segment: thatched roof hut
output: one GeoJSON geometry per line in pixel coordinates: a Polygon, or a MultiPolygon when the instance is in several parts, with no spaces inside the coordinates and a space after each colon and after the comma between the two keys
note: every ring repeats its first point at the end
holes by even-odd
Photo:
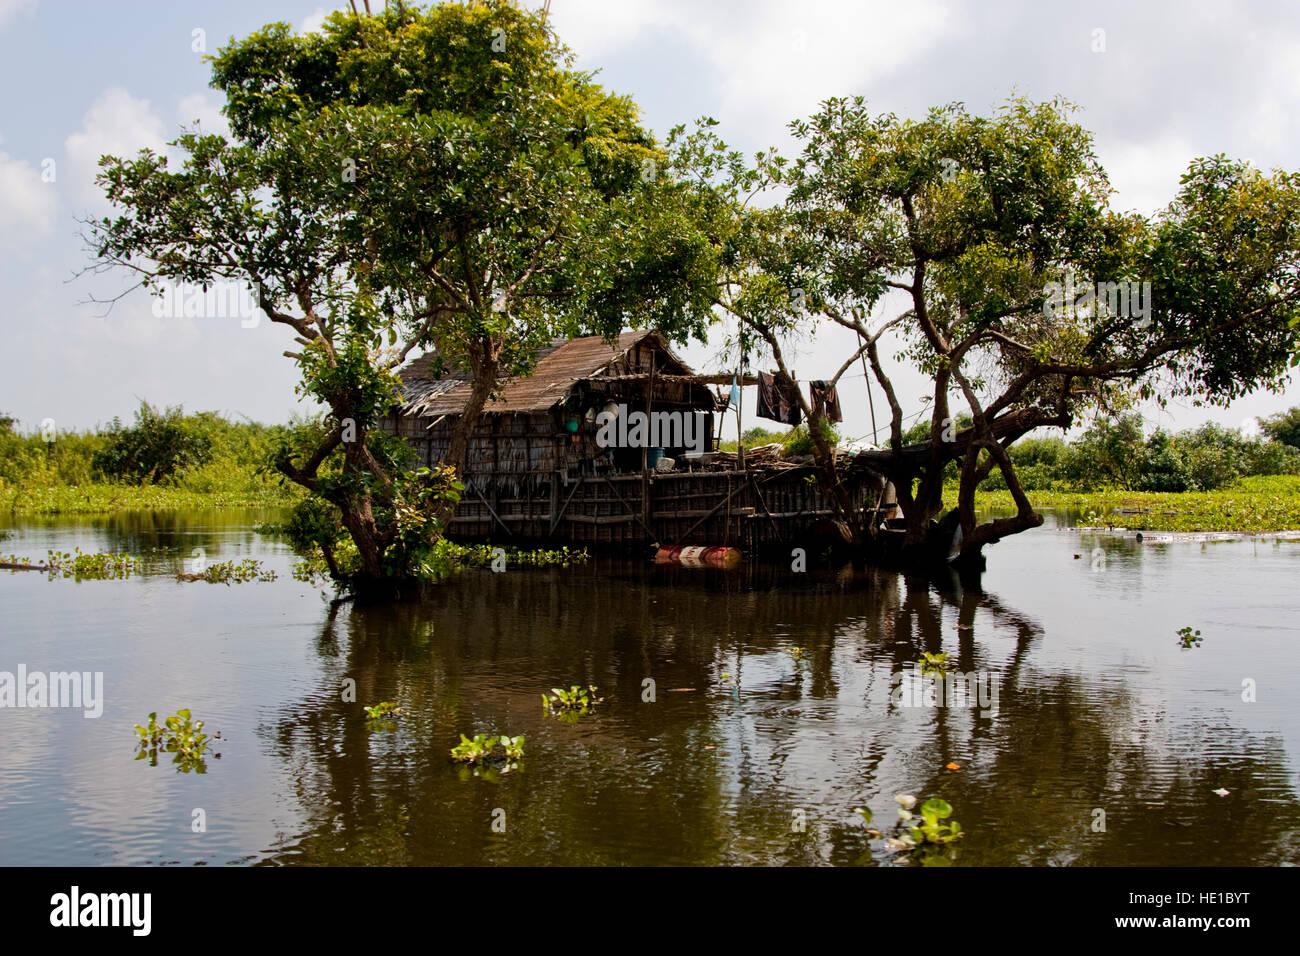
{"type": "MultiPolygon", "coordinates": [[[[614,402],[637,410],[703,412],[708,428],[707,447],[712,448],[712,416],[717,400],[707,385],[674,352],[665,338],[657,331],[623,332],[613,343],[598,335],[557,342],[538,352],[532,374],[506,381],[488,403],[471,437],[466,476],[481,487],[502,482],[516,487],[527,478],[561,473],[564,477],[605,472],[615,474],[641,470],[643,457],[640,449],[607,449],[596,444],[596,413],[614,402]]],[[[471,392],[472,377],[460,370],[437,376],[437,354],[425,353],[399,371],[403,400],[382,425],[415,445],[421,463],[431,465],[444,460],[455,419],[460,415],[471,392]]],[[[663,448],[668,458],[686,449],[663,448]]]]}

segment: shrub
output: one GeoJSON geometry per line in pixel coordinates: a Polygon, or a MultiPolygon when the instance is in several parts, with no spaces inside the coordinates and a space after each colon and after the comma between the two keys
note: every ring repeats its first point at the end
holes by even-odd
{"type": "MultiPolygon", "coordinates": [[[[789,456],[814,454],[815,448],[815,443],[807,424],[801,424],[791,429],[782,437],[783,455],[789,456]]],[[[833,424],[823,420],[822,424],[823,434],[829,444],[833,447],[839,443],[840,437],[833,424]]]]}
{"type": "Polygon", "coordinates": [[[1278,413],[1260,422],[1264,434],[1275,442],[1288,446],[1300,449],[1300,406],[1292,408],[1285,412],[1278,413]]]}
{"type": "Polygon", "coordinates": [[[118,417],[114,419],[108,434],[108,445],[93,455],[92,466],[105,478],[139,484],[155,483],[201,464],[208,458],[212,444],[211,438],[189,424],[184,418],[180,406],[159,410],[142,401],[133,426],[125,428],[118,417]]]}

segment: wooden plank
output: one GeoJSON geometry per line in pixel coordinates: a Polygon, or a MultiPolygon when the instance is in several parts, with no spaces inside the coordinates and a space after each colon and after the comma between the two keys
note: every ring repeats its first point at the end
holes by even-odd
{"type": "MultiPolygon", "coordinates": [[[[651,530],[643,519],[637,516],[632,508],[618,492],[612,483],[605,479],[611,490],[619,502],[631,514],[635,517],[652,541],[656,539],[657,535],[651,530]]],[[[648,509],[648,503],[644,506],[648,509]]]]}
{"type": "Polygon", "coordinates": [[[563,506],[558,513],[552,516],[550,528],[550,533],[554,532],[561,518],[564,514],[577,491],[583,484],[584,478],[579,476],[573,488],[566,499],[563,506]]]}

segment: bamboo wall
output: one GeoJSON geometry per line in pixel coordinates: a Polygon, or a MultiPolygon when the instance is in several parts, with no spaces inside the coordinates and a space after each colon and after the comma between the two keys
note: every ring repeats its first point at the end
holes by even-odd
{"type": "MultiPolygon", "coordinates": [[[[571,481],[555,474],[512,492],[500,482],[468,490],[453,519],[452,536],[459,539],[535,545],[542,542],[599,548],[636,548],[652,544],[731,545],[750,552],[788,549],[834,533],[830,525],[837,512],[819,484],[808,480],[810,469],[790,469],[779,471],[710,471],[578,478],[571,481]]],[[[879,485],[864,481],[851,492],[854,508],[869,509],[876,504],[879,485]]]]}

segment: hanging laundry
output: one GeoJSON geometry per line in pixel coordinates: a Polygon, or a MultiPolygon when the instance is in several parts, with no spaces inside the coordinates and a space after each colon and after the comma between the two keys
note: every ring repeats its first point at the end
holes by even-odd
{"type": "Polygon", "coordinates": [[[814,380],[809,383],[811,401],[814,412],[819,411],[828,421],[837,423],[843,420],[836,387],[830,385],[824,380],[814,380]]]}
{"type": "Polygon", "coordinates": [[[757,388],[758,394],[757,407],[755,413],[757,417],[780,421],[779,400],[774,377],[767,373],[760,371],[756,374],[758,379],[757,388]]]}
{"type": "Polygon", "coordinates": [[[737,378],[733,376],[733,382],[730,391],[727,408],[739,407],[740,395],[739,387],[737,378]]]}
{"type": "Polygon", "coordinates": [[[778,420],[786,424],[797,426],[802,422],[802,413],[799,389],[797,382],[777,378],[777,387],[780,402],[779,409],[781,416],[778,420]]]}
{"type": "Polygon", "coordinates": [[[782,381],[772,374],[758,371],[758,403],[756,416],[791,425],[798,425],[803,419],[799,400],[798,385],[792,381],[782,381]]]}

